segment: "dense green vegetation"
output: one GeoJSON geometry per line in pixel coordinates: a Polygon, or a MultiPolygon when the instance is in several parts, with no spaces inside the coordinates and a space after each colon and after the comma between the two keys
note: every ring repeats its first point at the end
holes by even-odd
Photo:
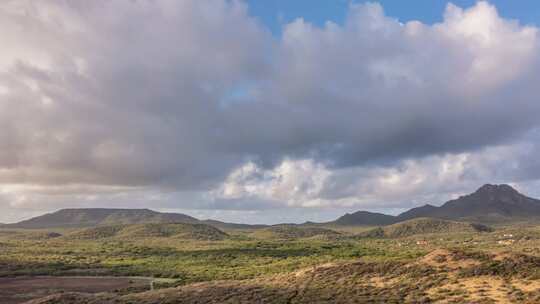
{"type": "MultiPolygon", "coordinates": [[[[493,231],[480,232],[464,224],[452,222],[416,220],[403,226],[390,226],[369,230],[370,238],[357,236],[367,228],[335,227],[318,227],[283,225],[256,229],[222,231],[204,224],[144,224],[103,226],[92,228],[48,230],[0,230],[0,278],[27,275],[70,276],[119,276],[160,278],[153,283],[155,288],[175,287],[184,288],[178,295],[189,299],[199,295],[193,290],[190,283],[207,282],[208,298],[229,299],[265,297],[279,299],[297,299],[297,303],[330,296],[341,298],[354,297],[365,300],[416,303],[413,299],[429,301],[435,299],[477,297],[477,293],[452,282],[487,279],[504,282],[510,299],[536,299],[538,293],[514,287],[515,280],[540,280],[540,230],[537,226],[519,227],[498,227],[493,231]],[[300,294],[296,289],[302,287],[306,279],[310,288],[300,294]],[[451,254],[433,254],[445,247],[451,254]],[[261,286],[279,286],[269,291],[261,286]],[[306,269],[314,273],[306,278],[306,269]],[[232,296],[229,292],[236,289],[240,290],[232,296]],[[211,284],[223,284],[217,289],[211,284]],[[452,263],[461,265],[453,269],[452,263]]],[[[125,303],[138,303],[130,298],[125,303]]]]}
{"type": "Polygon", "coordinates": [[[458,233],[491,232],[493,228],[480,224],[469,223],[430,218],[419,218],[401,222],[383,227],[378,227],[358,234],[359,237],[382,238],[380,237],[396,238],[405,237],[422,234],[443,233],[458,233]]]}
{"type": "MultiPolygon", "coordinates": [[[[509,249],[497,244],[497,240],[506,232],[498,231],[487,233],[460,232],[441,234],[426,234],[397,239],[381,238],[357,239],[353,233],[341,232],[320,228],[295,228],[284,226],[256,231],[231,231],[227,234],[215,228],[204,225],[176,224],[144,224],[127,226],[109,226],[69,231],[57,231],[64,235],[59,237],[56,231],[47,232],[30,230],[6,231],[0,232],[0,275],[35,274],[50,274],[54,275],[71,274],[105,274],[135,276],[150,276],[176,278],[183,283],[220,279],[239,279],[256,277],[260,275],[290,271],[304,267],[329,262],[355,260],[361,258],[365,260],[405,260],[415,258],[438,246],[465,248],[479,250],[509,249]],[[334,238],[313,238],[319,234],[338,236],[334,238]],[[417,245],[416,240],[428,240],[428,245],[417,245]]],[[[538,251],[539,246],[535,246],[538,233],[537,229],[508,230],[515,238],[524,239],[511,247],[517,250],[538,251]]]]}
{"type": "Polygon", "coordinates": [[[172,237],[187,240],[222,240],[229,236],[222,231],[214,227],[208,225],[202,224],[174,223],[148,223],[146,224],[123,225],[101,226],[83,229],[67,234],[64,238],[78,240],[95,240],[111,238],[131,239],[150,238],[167,238],[172,237]]]}
{"type": "Polygon", "coordinates": [[[293,225],[276,225],[266,228],[262,229],[258,229],[252,234],[255,238],[278,239],[288,239],[311,238],[319,238],[319,239],[336,238],[342,234],[334,230],[318,227],[301,226],[293,225]]]}
{"type": "MultiPolygon", "coordinates": [[[[181,283],[222,279],[238,279],[251,278],[262,275],[290,271],[321,263],[351,260],[363,257],[374,259],[409,259],[422,255],[423,249],[412,247],[406,250],[395,248],[385,240],[373,240],[366,242],[361,242],[351,239],[303,239],[277,240],[249,232],[232,232],[225,238],[213,238],[214,228],[202,227],[210,230],[208,238],[186,236],[178,237],[178,228],[169,224],[159,229],[155,226],[137,225],[128,227],[112,226],[85,229],[73,232],[66,232],[64,236],[49,239],[31,240],[19,237],[13,238],[9,232],[0,237],[0,276],[31,274],[36,275],[58,275],[79,274],[88,275],[149,276],[175,278],[181,283]],[[162,237],[155,236],[156,231],[166,235],[162,237]]],[[[35,232],[19,232],[15,235],[22,235],[35,232]]],[[[319,232],[331,233],[324,229],[315,229],[319,232]]],[[[306,232],[308,236],[314,236],[306,232]]]]}

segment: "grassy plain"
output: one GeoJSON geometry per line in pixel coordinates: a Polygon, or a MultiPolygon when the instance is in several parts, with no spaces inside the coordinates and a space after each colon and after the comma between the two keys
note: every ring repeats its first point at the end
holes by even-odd
{"type": "MultiPolygon", "coordinates": [[[[107,294],[108,299],[128,303],[150,303],[164,294],[171,299],[170,303],[190,303],[204,295],[210,301],[229,303],[314,303],[319,299],[321,303],[373,303],[383,301],[399,303],[464,303],[468,302],[489,303],[501,302],[530,303],[540,302],[540,245],[540,226],[523,226],[512,228],[499,227],[491,232],[474,233],[470,232],[422,234],[399,238],[360,238],[357,234],[368,229],[343,227],[335,234],[319,228],[303,232],[292,230],[284,233],[282,227],[278,231],[228,230],[225,238],[207,240],[196,238],[125,236],[73,238],[81,231],[61,230],[0,230],[0,277],[9,278],[25,276],[92,276],[145,277],[154,280],[154,290],[144,294],[120,292],[107,294]],[[313,235],[314,231],[323,235],[313,235]]],[[[94,303],[107,303],[104,297],[94,303]]],[[[58,298],[51,303],[63,303],[58,298]]]]}

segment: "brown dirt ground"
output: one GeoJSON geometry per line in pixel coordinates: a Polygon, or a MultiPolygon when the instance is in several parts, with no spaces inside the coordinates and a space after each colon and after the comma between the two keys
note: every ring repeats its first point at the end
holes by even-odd
{"type": "Polygon", "coordinates": [[[489,298],[495,303],[509,303],[510,300],[507,296],[506,292],[509,291],[504,285],[503,280],[499,278],[490,276],[482,276],[471,278],[459,279],[457,283],[451,283],[436,287],[429,290],[427,293],[437,299],[436,295],[439,295],[445,298],[436,301],[436,303],[451,303],[456,300],[456,298],[465,296],[470,303],[475,303],[480,301],[480,300],[489,298]]]}
{"type": "Polygon", "coordinates": [[[142,290],[149,287],[149,279],[143,279],[120,278],[106,277],[18,277],[16,278],[0,278],[0,303],[5,304],[11,304],[22,303],[31,299],[62,292],[74,292],[95,293],[119,290],[128,289],[133,289],[142,290]]]}
{"type": "Polygon", "coordinates": [[[436,249],[426,255],[418,261],[418,263],[438,268],[445,268],[453,270],[475,266],[480,264],[480,262],[476,260],[467,258],[456,258],[454,254],[448,250],[444,249],[436,249]]]}

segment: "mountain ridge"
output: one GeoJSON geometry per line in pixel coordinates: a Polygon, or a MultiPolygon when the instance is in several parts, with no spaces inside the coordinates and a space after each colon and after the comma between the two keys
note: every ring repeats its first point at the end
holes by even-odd
{"type": "Polygon", "coordinates": [[[346,214],[334,221],[325,223],[325,224],[358,226],[370,224],[380,226],[389,225],[417,218],[436,218],[449,220],[487,222],[500,222],[527,219],[540,219],[540,200],[528,197],[520,193],[509,185],[505,184],[496,185],[490,184],[485,184],[472,193],[458,197],[457,199],[450,200],[439,206],[428,204],[410,209],[396,216],[374,213],[368,218],[364,217],[370,212],[360,211],[350,214],[346,214]],[[382,220],[377,221],[377,218],[382,220]]]}
{"type": "MultiPolygon", "coordinates": [[[[322,223],[307,222],[299,225],[311,226],[316,225],[357,226],[385,226],[417,218],[434,218],[450,220],[480,222],[485,223],[511,221],[527,219],[540,219],[540,200],[523,195],[509,185],[503,184],[499,185],[485,184],[474,192],[446,202],[440,206],[436,206],[428,204],[410,209],[396,216],[366,211],[360,211],[345,214],[334,221],[322,223]]],[[[202,220],[180,213],[164,213],[147,209],[82,208],[68,208],[49,213],[16,223],[0,225],[3,228],[18,228],[35,229],[64,227],[69,228],[75,228],[121,224],[168,223],[196,223],[207,224],[220,229],[244,229],[269,227],[269,225],[256,225],[229,223],[210,219],[202,220]]]]}
{"type": "Polygon", "coordinates": [[[430,217],[454,220],[459,219],[491,219],[496,221],[518,219],[533,218],[540,217],[540,200],[531,198],[520,193],[509,185],[503,184],[499,185],[485,184],[474,192],[446,202],[439,207],[432,206],[428,207],[424,206],[411,209],[399,215],[398,218],[400,221],[420,217],[430,217]]]}

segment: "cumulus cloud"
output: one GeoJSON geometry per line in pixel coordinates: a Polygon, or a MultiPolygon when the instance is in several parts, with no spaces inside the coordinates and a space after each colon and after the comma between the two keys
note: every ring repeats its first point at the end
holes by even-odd
{"type": "Polygon", "coordinates": [[[402,208],[421,203],[437,201],[471,190],[482,182],[513,182],[524,185],[538,180],[538,115],[539,47],[538,28],[500,17],[495,7],[484,1],[465,9],[448,4],[441,23],[402,22],[386,15],[380,4],[352,4],[344,24],[328,22],[321,28],[300,18],[284,26],[282,35],[276,38],[255,17],[249,16],[246,4],[240,1],[125,1],[53,2],[9,1],[0,8],[0,33],[3,43],[0,59],[0,187],[5,208],[43,210],[70,205],[90,206],[105,205],[211,210],[236,210],[328,208],[402,208]]]}
{"type": "Polygon", "coordinates": [[[377,4],[353,6],[344,27],[329,23],[322,30],[299,20],[287,26],[284,33],[282,66],[271,91],[281,94],[273,99],[285,103],[280,117],[285,117],[283,135],[297,137],[284,142],[292,144],[291,151],[301,155],[309,152],[340,165],[358,165],[377,158],[390,160],[406,156],[419,156],[443,152],[460,152],[504,141],[536,124],[536,114],[540,108],[532,101],[537,92],[531,81],[536,78],[538,44],[536,30],[500,19],[492,7],[484,2],[464,12],[453,6],[449,6],[443,23],[429,26],[413,22],[402,24],[383,15],[382,8],[377,4]],[[508,108],[511,102],[513,110],[509,116],[508,108]]]}
{"type": "Polygon", "coordinates": [[[473,152],[427,156],[426,157],[405,159],[392,166],[361,166],[332,169],[311,160],[286,160],[277,167],[266,170],[251,163],[246,164],[233,172],[213,195],[219,198],[263,198],[268,201],[280,202],[289,207],[349,208],[380,209],[398,210],[427,203],[440,204],[461,194],[474,191],[481,183],[511,183],[525,193],[540,194],[533,186],[540,177],[539,163],[534,156],[540,152],[540,145],[525,141],[521,143],[489,147],[473,152]]]}

